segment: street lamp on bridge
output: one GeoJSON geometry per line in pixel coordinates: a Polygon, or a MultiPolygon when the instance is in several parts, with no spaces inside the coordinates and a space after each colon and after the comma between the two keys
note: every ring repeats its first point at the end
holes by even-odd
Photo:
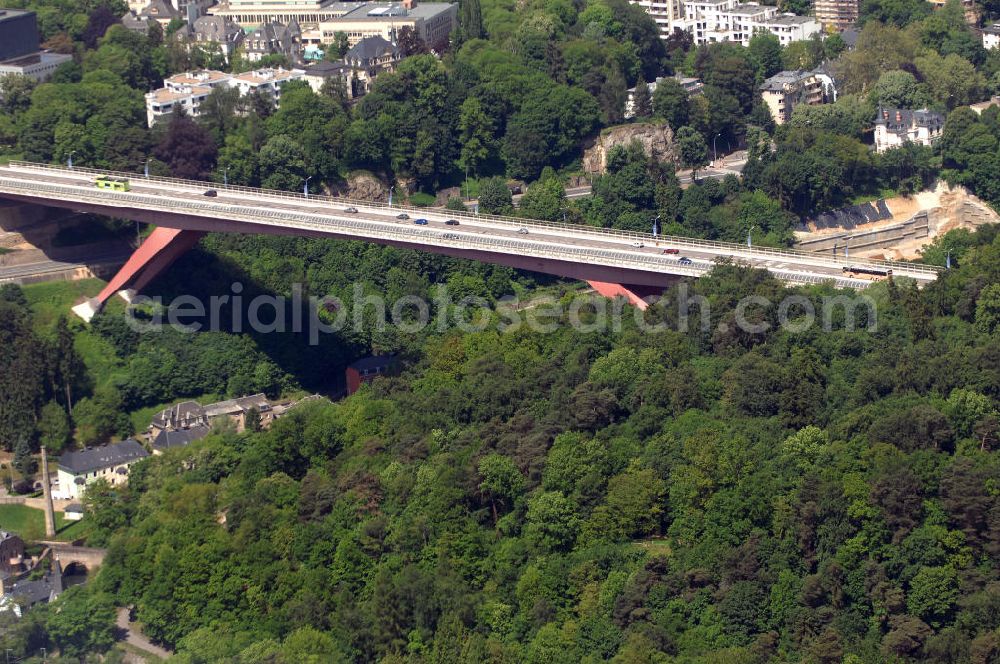
{"type": "Polygon", "coordinates": [[[314,176],[310,176],[305,179],[304,186],[304,190],[303,188],[305,198],[308,198],[309,194],[309,182],[312,178],[314,176]]]}
{"type": "Polygon", "coordinates": [[[67,165],[69,169],[73,169],[73,159],[72,161],[73,156],[77,151],[75,150],[70,152],[68,157],[67,164],[67,165]]]}

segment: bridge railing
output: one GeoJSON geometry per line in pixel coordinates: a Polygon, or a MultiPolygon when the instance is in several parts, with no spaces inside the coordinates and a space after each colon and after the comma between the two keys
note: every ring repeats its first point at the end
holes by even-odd
{"type": "Polygon", "coordinates": [[[445,232],[412,225],[394,225],[386,221],[365,220],[350,216],[342,217],[318,210],[314,212],[268,210],[236,204],[216,203],[205,201],[179,201],[137,192],[83,192],[65,185],[5,180],[0,176],[0,182],[11,189],[29,192],[63,195],[69,200],[106,205],[112,202],[129,203],[180,213],[234,219],[256,224],[278,222],[285,226],[294,225],[308,229],[345,234],[356,233],[374,239],[427,244],[426,240],[432,240],[435,245],[482,251],[509,250],[504,253],[583,262],[601,259],[605,265],[688,276],[697,276],[705,271],[710,264],[702,262],[689,266],[680,264],[679,259],[652,254],[639,254],[587,246],[576,247],[519,238],[490,238],[461,232],[455,239],[444,239],[445,232]],[[665,265],[672,267],[669,272],[664,270],[665,265]]]}
{"type": "MultiPolygon", "coordinates": [[[[61,195],[66,200],[107,206],[113,202],[145,206],[149,209],[164,208],[174,213],[269,224],[274,220],[283,226],[343,234],[363,234],[366,238],[411,243],[428,243],[463,249],[504,253],[580,263],[586,262],[615,267],[682,276],[699,276],[712,268],[711,261],[700,260],[683,265],[678,258],[656,254],[628,252],[590,246],[571,246],[536,241],[532,238],[487,238],[467,233],[451,233],[414,225],[398,225],[388,221],[364,219],[348,214],[337,215],[323,209],[307,212],[299,210],[285,211],[208,201],[166,198],[153,194],[134,192],[110,192],[85,189],[75,186],[31,182],[0,177],[0,185],[17,193],[25,192],[29,195],[61,195]]],[[[787,269],[771,268],[776,277],[790,283],[820,283],[831,280],[841,287],[867,287],[871,282],[860,279],[802,273],[787,269]]]]}
{"type": "Polygon", "coordinates": [[[228,192],[249,194],[253,196],[312,202],[325,201],[335,204],[412,213],[418,215],[473,220],[484,220],[509,226],[546,228],[588,235],[605,240],[613,238],[646,243],[675,244],[685,247],[713,250],[727,254],[756,259],[763,257],[794,260],[805,259],[821,262],[829,266],[862,265],[893,269],[903,269],[913,273],[922,273],[932,278],[944,268],[918,264],[912,262],[870,259],[857,259],[829,257],[819,253],[793,249],[781,249],[757,246],[751,248],[743,244],[647,233],[525,218],[436,209],[418,208],[409,206],[314,194],[305,199],[304,194],[204,181],[190,180],[160,176],[145,177],[141,174],[79,167],[71,169],[58,165],[13,160],[9,163],[11,167],[42,170],[72,174],[83,173],[127,178],[203,190],[207,187],[228,192]]]}

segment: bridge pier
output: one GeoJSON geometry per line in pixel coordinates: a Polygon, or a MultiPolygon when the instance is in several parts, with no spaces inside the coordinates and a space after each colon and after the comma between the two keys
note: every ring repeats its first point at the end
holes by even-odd
{"type": "Polygon", "coordinates": [[[650,304],[642,298],[658,295],[663,291],[664,287],[617,283],[612,283],[588,280],[588,284],[599,294],[608,298],[623,297],[632,305],[643,311],[647,309],[650,304]]]}
{"type": "Polygon", "coordinates": [[[92,318],[116,292],[121,292],[127,301],[131,301],[131,297],[198,242],[205,233],[201,231],[176,229],[161,226],[155,228],[117,273],[97,296],[73,307],[73,311],[88,323],[92,318]]]}

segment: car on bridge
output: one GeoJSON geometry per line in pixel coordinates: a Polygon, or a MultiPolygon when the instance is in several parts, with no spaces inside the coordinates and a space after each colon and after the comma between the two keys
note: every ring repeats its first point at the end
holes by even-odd
{"type": "Polygon", "coordinates": [[[632,245],[633,246],[637,248],[642,248],[645,246],[644,243],[640,242],[633,242],[632,245]]]}
{"type": "Polygon", "coordinates": [[[686,257],[679,257],[678,262],[682,265],[691,265],[693,261],[690,258],[686,257]]]}
{"type": "Polygon", "coordinates": [[[428,220],[424,218],[417,218],[419,219],[415,219],[413,223],[417,225],[426,225],[428,224],[428,220]]]}
{"type": "Polygon", "coordinates": [[[347,213],[351,213],[353,214],[358,213],[358,209],[355,207],[351,206],[346,208],[343,211],[347,213]]]}
{"type": "Polygon", "coordinates": [[[213,189],[210,189],[205,191],[203,195],[207,197],[217,197],[218,195],[217,191],[213,189]]]}
{"type": "Polygon", "coordinates": [[[410,218],[411,217],[407,214],[405,213],[401,213],[396,216],[397,219],[402,220],[409,220],[410,218]]]}
{"type": "Polygon", "coordinates": [[[516,232],[519,234],[528,234],[529,232],[527,229],[522,227],[516,232]]]}
{"type": "Polygon", "coordinates": [[[670,255],[679,254],[679,249],[675,248],[667,248],[662,251],[662,253],[666,255],[670,255]]]}
{"type": "Polygon", "coordinates": [[[443,223],[445,223],[445,225],[451,226],[455,226],[460,225],[460,222],[454,219],[449,219],[443,223]]]}

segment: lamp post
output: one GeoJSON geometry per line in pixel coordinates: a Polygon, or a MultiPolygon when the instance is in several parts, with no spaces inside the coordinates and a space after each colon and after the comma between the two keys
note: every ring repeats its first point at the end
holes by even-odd
{"type": "Polygon", "coordinates": [[[151,158],[147,157],[144,164],[144,176],[147,180],[149,177],[149,167],[151,159],[151,158]]]}
{"type": "Polygon", "coordinates": [[[394,189],[394,185],[390,186],[388,198],[388,205],[391,209],[393,203],[394,189]]]}
{"type": "Polygon", "coordinates": [[[950,250],[948,250],[946,257],[946,269],[951,269],[951,263],[950,250]]]}
{"type": "Polygon", "coordinates": [[[225,167],[224,168],[224,185],[228,187],[228,166],[227,166],[225,167]]]}
{"type": "Polygon", "coordinates": [[[747,241],[749,262],[751,267],[753,266],[752,251],[752,231],[756,228],[752,224],[748,230],[747,241]]]}
{"type": "Polygon", "coordinates": [[[721,136],[721,133],[716,135],[713,139],[713,161],[712,166],[714,167],[717,160],[717,155],[716,144],[717,138],[721,136]]]}
{"type": "Polygon", "coordinates": [[[67,164],[67,165],[69,169],[73,169],[73,159],[72,161],[73,156],[77,151],[75,150],[70,152],[68,157],[67,164]]]}
{"type": "Polygon", "coordinates": [[[310,176],[305,179],[304,186],[304,190],[303,188],[305,198],[308,198],[309,194],[309,182],[312,178],[314,176],[310,176]]]}
{"type": "Polygon", "coordinates": [[[652,222],[652,234],[655,239],[659,234],[659,228],[661,216],[657,215],[652,222]]]}
{"type": "Polygon", "coordinates": [[[845,243],[844,254],[845,258],[849,258],[849,240],[853,238],[849,237],[845,237],[845,243]]]}

